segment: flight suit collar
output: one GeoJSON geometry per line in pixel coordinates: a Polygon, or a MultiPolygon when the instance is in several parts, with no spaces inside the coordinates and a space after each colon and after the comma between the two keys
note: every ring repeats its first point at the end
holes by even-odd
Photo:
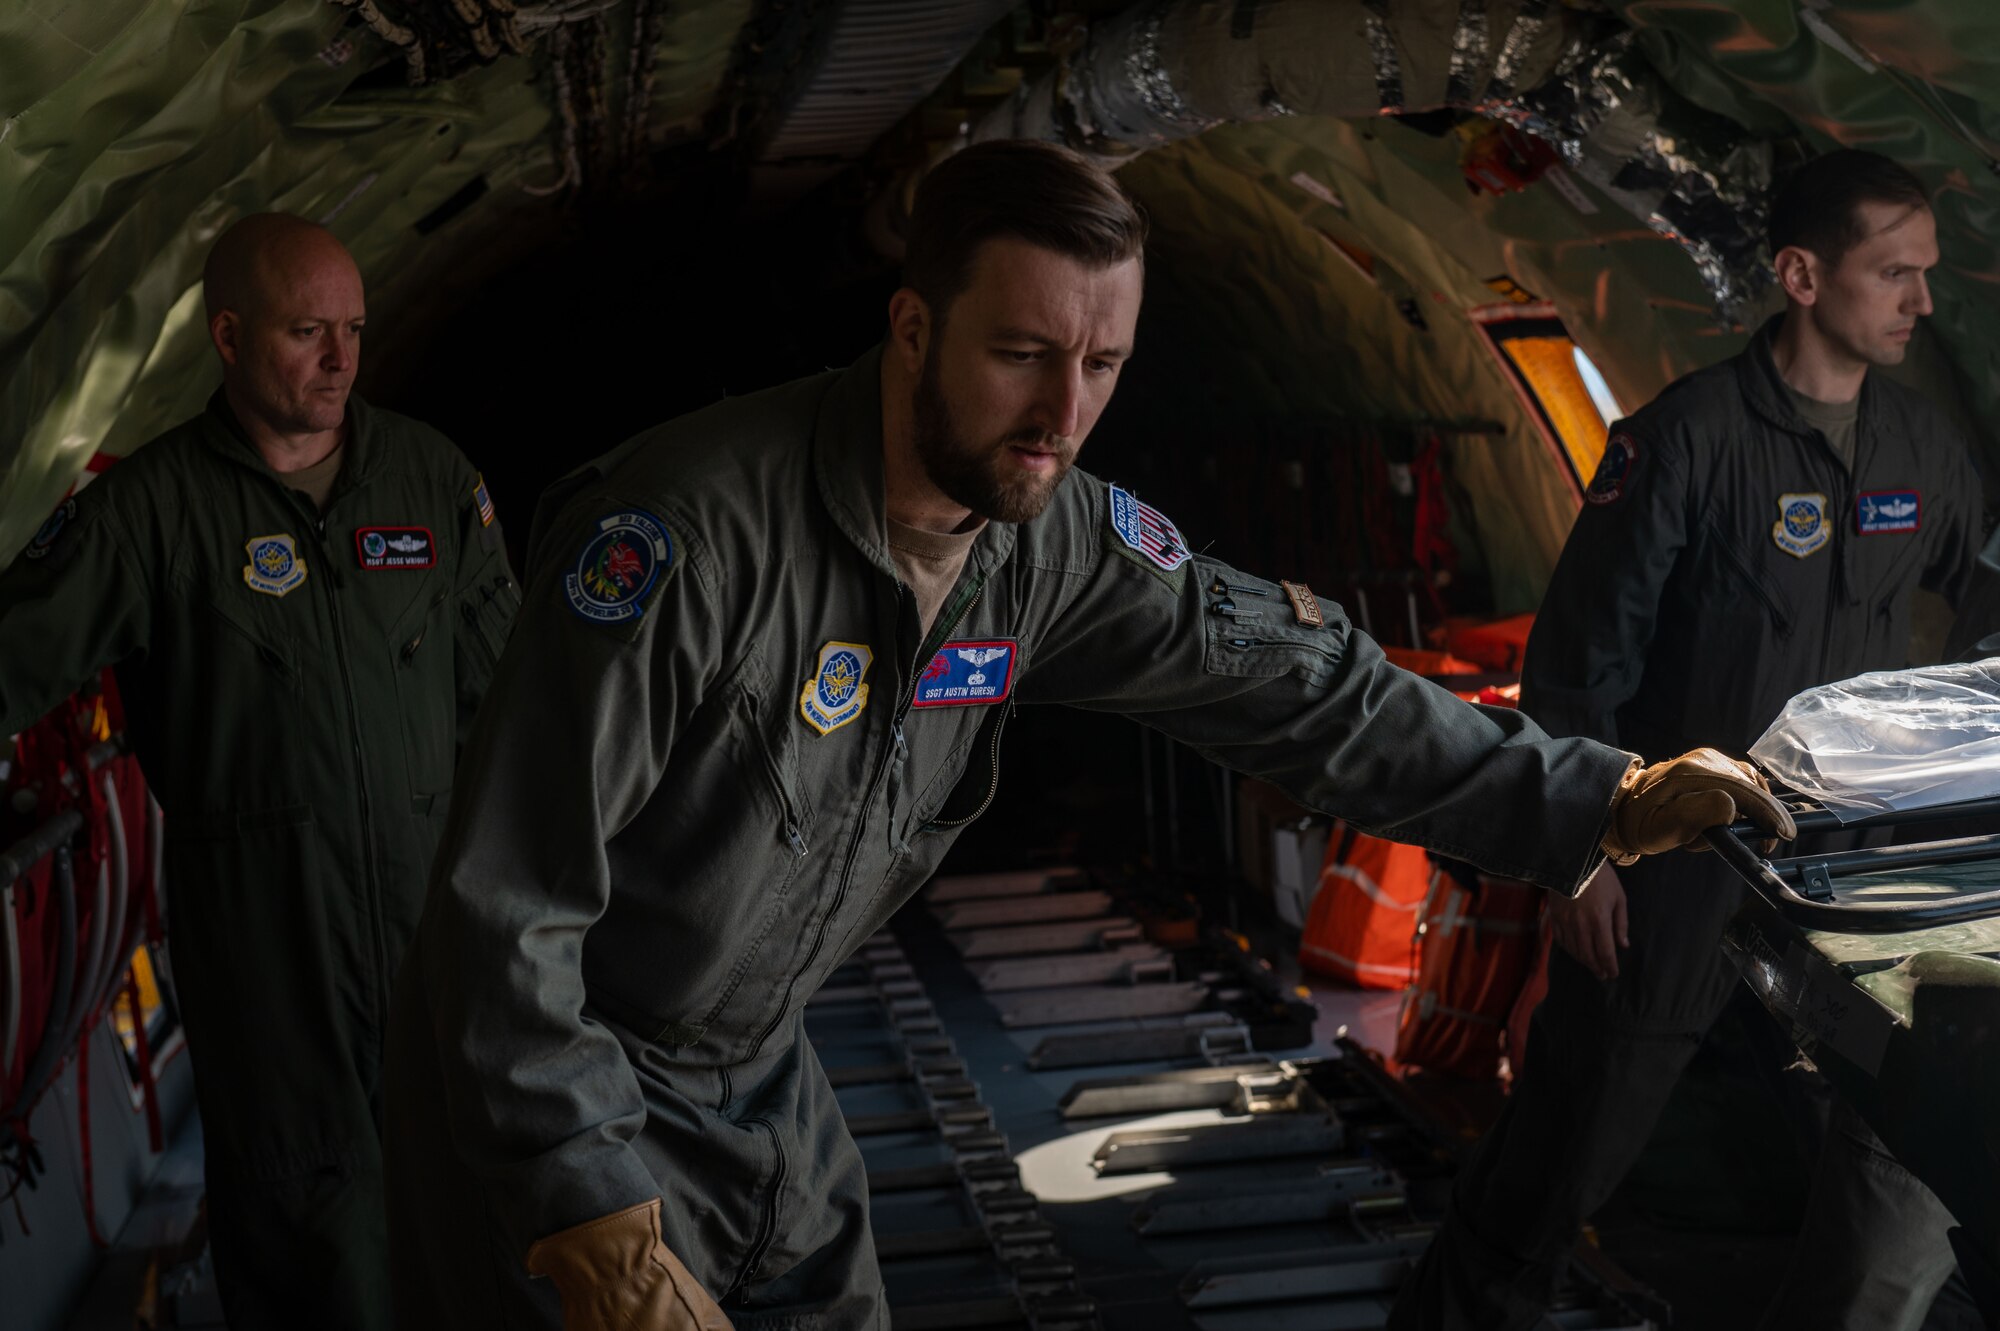
{"type": "MultiPolygon", "coordinates": [[[[1797,410],[1784,380],[1776,366],[1772,348],[1786,314],[1770,317],[1754,336],[1737,361],[1739,384],[1752,411],[1770,425],[1789,434],[1808,439],[1818,439],[1818,432],[1797,410]]],[[[1859,476],[1883,425],[1881,399],[1872,374],[1864,378],[1857,410],[1857,452],[1852,473],[1859,476]]]]}
{"type": "MultiPolygon", "coordinates": [[[[350,394],[347,403],[348,436],[344,443],[345,457],[328,503],[365,482],[380,458],[380,419],[359,395],[350,394]]],[[[248,466],[282,483],[283,478],[273,471],[257,449],[228,402],[224,389],[218,387],[208,400],[201,419],[201,437],[216,452],[234,462],[248,466]]]]}
{"type": "MultiPolygon", "coordinates": [[[[887,544],[881,391],[881,344],[862,355],[840,375],[822,401],[814,429],[814,469],[822,497],[835,523],[872,565],[892,579],[900,579],[887,544]]],[[[1014,525],[989,521],[967,558],[965,574],[983,577],[1001,564],[1015,548],[1016,532],[1014,525]]]]}

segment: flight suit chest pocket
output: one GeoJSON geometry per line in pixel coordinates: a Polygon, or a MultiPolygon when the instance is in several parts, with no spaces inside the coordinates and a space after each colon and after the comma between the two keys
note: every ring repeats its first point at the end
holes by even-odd
{"type": "Polygon", "coordinates": [[[991,804],[999,789],[1001,740],[1014,707],[1010,701],[977,710],[969,734],[953,745],[942,762],[920,788],[907,818],[903,841],[917,834],[959,829],[977,819],[991,804]]]}
{"type": "Polygon", "coordinates": [[[476,585],[461,597],[459,613],[462,621],[458,631],[466,635],[465,650],[475,668],[490,673],[503,651],[522,600],[520,589],[509,576],[502,574],[476,585]]]}
{"type": "Polygon", "coordinates": [[[247,594],[240,585],[233,589],[227,585],[207,590],[200,599],[205,608],[198,632],[207,640],[202,655],[207,659],[210,682],[219,694],[254,697],[271,690],[297,694],[302,686],[298,642],[268,608],[241,602],[247,594]]]}
{"type": "Polygon", "coordinates": [[[1727,623],[1752,632],[1762,624],[1765,636],[1788,638],[1798,620],[1796,589],[1785,584],[1802,580],[1826,583],[1832,566],[1832,551],[1819,556],[1817,565],[1810,554],[1802,561],[1787,555],[1781,557],[1801,567],[1773,571],[1769,566],[1776,548],[1770,540],[1748,542],[1711,524],[1705,535],[1697,597],[1712,625],[1727,623]]]}
{"type": "Polygon", "coordinates": [[[809,851],[814,818],[809,774],[805,771],[795,701],[789,707],[785,689],[760,661],[752,658],[727,694],[732,727],[739,731],[747,764],[755,768],[749,775],[750,783],[767,795],[774,833],[792,859],[803,858],[809,851]]]}

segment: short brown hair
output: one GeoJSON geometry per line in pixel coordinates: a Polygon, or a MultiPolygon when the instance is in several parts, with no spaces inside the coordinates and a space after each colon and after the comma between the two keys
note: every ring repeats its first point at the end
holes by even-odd
{"type": "Polygon", "coordinates": [[[1845,254],[1866,238],[1859,215],[1860,204],[1872,202],[1930,208],[1930,197],[1921,182],[1907,169],[1885,156],[1862,149],[1842,149],[1808,160],[1785,181],[1772,203],[1767,239],[1773,256],[1791,245],[1808,250],[1830,267],[1836,267],[1845,254]]]}
{"type": "Polygon", "coordinates": [[[973,258],[984,241],[1008,235],[1095,267],[1108,267],[1143,256],[1148,224],[1137,205],[1107,171],[1070,150],[1050,143],[1024,140],[994,140],[970,146],[934,167],[919,185],[910,216],[903,283],[921,296],[941,323],[951,302],[969,283],[973,258]]]}

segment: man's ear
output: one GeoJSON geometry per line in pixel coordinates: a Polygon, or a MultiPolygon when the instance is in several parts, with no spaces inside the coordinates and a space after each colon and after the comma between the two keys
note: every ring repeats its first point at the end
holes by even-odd
{"type": "Polygon", "coordinates": [[[225,365],[231,368],[238,367],[241,355],[240,340],[242,328],[241,319],[234,310],[225,308],[215,313],[209,321],[209,329],[212,343],[225,365]]]}
{"type": "Polygon", "coordinates": [[[1773,261],[1777,278],[1786,295],[1793,303],[1809,307],[1816,303],[1818,293],[1823,280],[1822,265],[1817,256],[1800,246],[1787,246],[1775,255],[1773,261]]]}
{"type": "Polygon", "coordinates": [[[920,373],[935,328],[926,301],[911,288],[904,287],[897,290],[891,298],[889,306],[889,340],[892,353],[899,357],[905,369],[913,376],[920,373]]]}

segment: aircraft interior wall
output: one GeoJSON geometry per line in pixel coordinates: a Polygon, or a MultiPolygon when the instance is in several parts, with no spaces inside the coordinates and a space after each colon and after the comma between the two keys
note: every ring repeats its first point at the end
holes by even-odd
{"type": "MultiPolygon", "coordinates": [[[[996,23],[864,141],[779,151],[812,99],[880,92],[865,70],[842,86],[830,28],[868,4],[546,0],[516,55],[395,37],[393,18],[448,6],[320,0],[133,0],[69,6],[0,3],[0,567],[16,555],[68,490],[198,411],[220,380],[201,315],[201,257],[235,217],[274,208],[323,221],[358,258],[371,305],[358,393],[441,429],[482,473],[520,571],[538,497],[558,478],[657,422],[852,360],[880,339],[897,276],[899,205],[926,166],[1012,115],[1115,166],[1152,225],[1136,354],[1078,463],[1169,514],[1192,545],[1264,577],[1306,583],[1392,650],[1431,650],[1446,619],[1523,617],[1536,609],[1613,423],[1683,375],[1737,352],[1782,302],[1769,290],[1721,289],[1709,240],[1759,221],[1734,193],[1829,147],[1871,146],[1908,163],[1934,191],[1944,259],[1934,278],[1937,306],[1895,377],[1924,391],[1971,444],[1989,495],[2000,495],[1999,114],[1989,108],[2000,52],[1990,0],[1486,0],[1319,4],[1353,22],[1337,62],[1274,62],[1269,83],[1228,85],[1207,65],[1181,84],[1235,110],[1126,142],[1059,101],[1089,40],[1148,12],[1186,25],[1290,21],[1311,3],[1131,6],[1118,0],[916,6],[996,23]],[[1443,82],[1455,21],[1553,11],[1542,73],[1559,85],[1593,48],[1616,54],[1631,141],[1535,119],[1507,97],[1391,106],[1379,48],[1359,41],[1366,14],[1398,13],[1410,87],[1443,82]],[[1276,92],[1282,75],[1345,110],[1299,114],[1276,92]]],[[[1296,954],[1267,883],[1246,880],[1246,784],[1124,718],[1024,707],[1006,733],[997,798],[961,837],[943,873],[1071,862],[1181,898],[1262,957],[1296,954]]],[[[1673,1223],[1791,1228],[1806,1205],[1794,1110],[1755,1084],[1778,1055],[1742,1042],[1768,1022],[1752,1013],[1709,1042],[1633,1181],[1630,1195],[1673,1223]]],[[[51,1158],[24,1243],[0,1209],[0,1287],[37,1280],[28,1325],[58,1325],[95,1253],[77,1209],[74,1064],[31,1122],[51,1158]]],[[[141,1118],[113,1102],[99,1123],[101,1224],[118,1225],[156,1159],[141,1118]]],[[[1913,660],[1936,659],[1951,621],[1941,600],[1921,596],[1913,660]]],[[[104,1032],[85,1055],[106,1101],[118,1094],[104,1032]]],[[[167,1095],[186,1107],[187,1059],[167,1095]]]]}

